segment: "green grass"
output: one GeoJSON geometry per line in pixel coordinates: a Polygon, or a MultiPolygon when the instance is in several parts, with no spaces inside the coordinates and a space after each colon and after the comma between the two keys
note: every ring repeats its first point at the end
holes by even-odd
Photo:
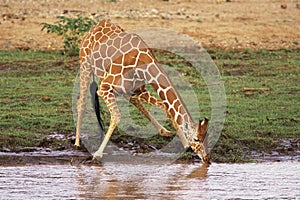
{"type": "Polygon", "coordinates": [[[0,87],[1,85],[0,116],[1,126],[0,145],[8,147],[13,149],[17,146],[30,146],[35,145],[36,140],[32,140],[32,138],[38,139],[43,138],[45,134],[58,131],[70,131],[74,130],[71,106],[71,95],[74,76],[74,71],[70,65],[70,61],[56,52],[50,52],[31,51],[27,52],[17,51],[0,51],[0,87]],[[19,143],[13,140],[20,141],[19,143]]]}
{"type": "MultiPolygon", "coordinates": [[[[213,158],[217,161],[242,161],[244,154],[252,150],[265,151],[275,148],[277,139],[292,138],[299,138],[300,134],[300,87],[299,83],[300,65],[300,51],[292,50],[280,50],[276,51],[254,50],[233,51],[213,49],[209,49],[208,51],[218,67],[225,85],[227,101],[227,112],[225,125],[220,139],[213,151],[213,158]],[[270,88],[270,91],[254,91],[248,94],[241,89],[245,87],[254,88],[270,88]]],[[[75,128],[72,116],[72,89],[79,65],[78,59],[74,57],[66,57],[57,52],[29,51],[0,51],[0,147],[7,147],[13,149],[19,146],[36,146],[48,133],[55,132],[67,134],[74,134],[75,128]]],[[[158,54],[158,57],[162,62],[179,71],[193,86],[200,104],[201,116],[210,116],[210,97],[204,82],[193,68],[173,55],[158,54]]],[[[142,120],[142,124],[147,123],[142,120]]]]}

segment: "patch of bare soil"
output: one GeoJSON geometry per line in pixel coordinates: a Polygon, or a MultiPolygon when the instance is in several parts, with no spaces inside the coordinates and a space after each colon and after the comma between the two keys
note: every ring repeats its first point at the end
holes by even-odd
{"type": "Polygon", "coordinates": [[[41,32],[41,22],[52,23],[57,20],[56,17],[63,15],[70,17],[78,14],[91,17],[97,20],[106,19],[110,19],[115,23],[127,30],[131,30],[147,28],[164,28],[176,31],[190,36],[202,43],[204,47],[214,47],[228,49],[279,49],[283,48],[300,49],[300,0],[266,0],[262,1],[258,0],[206,0],[202,1],[198,0],[142,0],[138,1],[118,0],[115,2],[108,0],[97,1],[91,0],[84,1],[76,0],[60,1],[36,0],[16,0],[12,1],[4,0],[0,2],[0,49],[58,49],[62,47],[62,40],[55,35],[47,34],[46,31],[41,32]]]}

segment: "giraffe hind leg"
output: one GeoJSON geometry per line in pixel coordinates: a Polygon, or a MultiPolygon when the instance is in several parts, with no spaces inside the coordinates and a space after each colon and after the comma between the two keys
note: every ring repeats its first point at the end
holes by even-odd
{"type": "Polygon", "coordinates": [[[158,107],[164,111],[163,107],[164,107],[163,103],[150,94],[147,90],[146,90],[141,93],[132,95],[129,100],[129,101],[137,107],[140,111],[154,126],[162,136],[170,137],[173,136],[172,132],[171,132],[162,126],[150,113],[143,105],[141,102],[145,102],[153,106],[157,106],[158,107]]]}
{"type": "Polygon", "coordinates": [[[80,131],[82,122],[83,114],[85,109],[86,103],[86,98],[88,87],[90,80],[90,76],[91,72],[89,66],[87,65],[90,65],[86,63],[87,64],[81,64],[86,66],[85,67],[81,66],[80,71],[80,94],[79,98],[77,102],[77,115],[78,113],[77,120],[76,133],[75,146],[80,146],[80,131]]]}
{"type": "Polygon", "coordinates": [[[101,144],[98,150],[94,153],[93,158],[93,160],[102,158],[103,154],[103,152],[114,130],[119,123],[120,121],[121,116],[116,102],[114,93],[106,90],[100,85],[100,89],[98,91],[98,95],[103,99],[109,110],[111,116],[110,123],[109,127],[101,144]]]}

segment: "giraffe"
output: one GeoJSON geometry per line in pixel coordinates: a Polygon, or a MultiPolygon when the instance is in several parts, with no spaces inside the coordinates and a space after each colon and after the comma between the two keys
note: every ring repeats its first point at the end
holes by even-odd
{"type": "Polygon", "coordinates": [[[80,129],[85,106],[87,91],[90,81],[90,77],[93,73],[99,79],[100,83],[97,92],[98,96],[104,101],[110,113],[110,125],[99,148],[93,155],[93,159],[98,159],[102,158],[104,150],[114,130],[120,121],[121,117],[116,101],[116,96],[122,95],[130,102],[137,107],[140,111],[154,126],[161,135],[171,137],[172,133],[159,124],[144,106],[143,103],[147,103],[163,110],[172,123],[185,149],[191,147],[196,154],[201,158],[203,163],[209,163],[209,157],[204,139],[206,138],[208,123],[208,119],[201,120],[197,123],[194,122],[186,106],[182,100],[179,94],[173,86],[171,81],[151,50],[141,38],[136,34],[130,34],[126,32],[120,27],[107,20],[102,20],[88,32],[83,36],[80,48],[80,95],[77,104],[78,117],[77,122],[75,146],[80,146],[80,129]],[[144,85],[147,83],[151,85],[160,98],[159,100],[149,92],[144,85]]]}

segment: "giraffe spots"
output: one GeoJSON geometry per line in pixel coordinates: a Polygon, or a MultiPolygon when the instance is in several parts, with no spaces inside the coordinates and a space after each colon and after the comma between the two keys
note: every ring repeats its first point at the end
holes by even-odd
{"type": "Polygon", "coordinates": [[[118,54],[118,55],[113,57],[112,62],[112,63],[120,65],[122,65],[122,62],[123,58],[122,54],[118,54]]]}
{"type": "Polygon", "coordinates": [[[176,122],[177,124],[181,125],[182,124],[182,120],[183,120],[181,115],[177,115],[176,122]]]}
{"type": "Polygon", "coordinates": [[[119,48],[121,45],[121,38],[119,37],[115,37],[117,38],[113,38],[113,44],[111,44],[117,48],[119,48]]]}
{"type": "Polygon", "coordinates": [[[108,35],[110,34],[108,34],[111,30],[111,28],[107,27],[106,27],[104,29],[103,27],[102,33],[108,35]]]}
{"type": "Polygon", "coordinates": [[[102,33],[101,32],[97,32],[99,33],[96,33],[95,38],[94,36],[95,41],[100,41],[98,40],[102,37],[102,33]]]}
{"type": "Polygon", "coordinates": [[[174,105],[173,106],[175,109],[176,110],[180,111],[179,110],[180,103],[178,99],[177,98],[175,102],[174,100],[174,105]]]}
{"type": "Polygon", "coordinates": [[[164,100],[165,98],[166,100],[165,94],[163,90],[159,90],[157,91],[159,96],[160,96],[160,98],[164,100]]]}
{"type": "Polygon", "coordinates": [[[148,82],[151,78],[151,75],[150,77],[149,73],[145,73],[144,77],[145,77],[148,82]]]}
{"type": "Polygon", "coordinates": [[[103,59],[103,61],[102,68],[105,69],[107,72],[108,70],[106,70],[108,67],[110,67],[111,63],[112,64],[110,59],[108,58],[107,58],[103,59]]]}
{"type": "Polygon", "coordinates": [[[169,103],[172,104],[173,104],[173,101],[177,99],[177,97],[174,93],[173,89],[169,89],[166,94],[166,97],[169,103]]]}
{"type": "Polygon", "coordinates": [[[99,40],[100,43],[106,43],[107,39],[108,41],[108,36],[106,35],[102,35],[100,39],[99,40]]]}
{"type": "Polygon", "coordinates": [[[132,37],[132,34],[128,34],[124,33],[119,35],[122,37],[122,43],[121,41],[122,45],[126,44],[130,42],[132,37]]]}
{"type": "MultiPolygon", "coordinates": [[[[169,86],[169,82],[167,78],[164,76],[166,75],[160,74],[157,79],[158,83],[159,83],[160,87],[164,89],[169,86]]],[[[174,97],[174,94],[170,94],[173,92],[170,92],[170,89],[167,94],[168,95],[172,96],[173,95],[174,97]]]]}
{"type": "Polygon", "coordinates": [[[109,46],[107,49],[107,54],[105,54],[109,57],[113,57],[114,53],[115,54],[117,50],[114,46],[109,46]]]}
{"type": "Polygon", "coordinates": [[[106,44],[109,46],[112,46],[113,44],[113,40],[110,38],[111,39],[107,40],[106,44]]]}
{"type": "Polygon", "coordinates": [[[98,68],[96,68],[94,72],[97,77],[99,77],[103,76],[104,72],[103,74],[103,71],[98,68]]]}
{"type": "Polygon", "coordinates": [[[121,83],[122,75],[121,74],[117,74],[116,76],[115,74],[113,81],[111,81],[115,84],[113,85],[120,85],[121,83]]]}
{"type": "MultiPolygon", "coordinates": [[[[126,88],[127,89],[127,93],[128,91],[131,92],[133,88],[133,85],[132,80],[124,80],[124,82],[122,84],[122,88],[126,88]]],[[[124,90],[123,91],[124,93],[124,90]]]]}
{"type": "Polygon", "coordinates": [[[125,53],[125,52],[129,52],[132,48],[131,44],[128,43],[126,44],[121,47],[121,51],[125,53]]]}
{"type": "Polygon", "coordinates": [[[82,46],[85,47],[89,46],[90,42],[89,40],[85,40],[82,42],[82,46]]]}
{"type": "Polygon", "coordinates": [[[112,65],[111,68],[110,73],[115,74],[121,74],[122,72],[122,66],[118,65],[112,65]]]}
{"type": "Polygon", "coordinates": [[[107,46],[102,44],[102,45],[99,46],[99,49],[100,57],[106,57],[106,52],[107,46]]]}
{"type": "Polygon", "coordinates": [[[95,51],[95,52],[92,56],[92,57],[94,60],[101,59],[102,59],[102,58],[99,51],[95,51]]]}
{"type": "Polygon", "coordinates": [[[138,50],[135,49],[131,51],[130,52],[125,54],[124,56],[124,60],[123,65],[126,66],[130,65],[134,65],[136,61],[138,53],[138,50]]]}
{"type": "Polygon", "coordinates": [[[103,64],[103,59],[99,58],[101,59],[95,59],[94,62],[94,66],[100,67],[103,68],[101,67],[103,64]]]}
{"type": "Polygon", "coordinates": [[[175,112],[176,113],[174,109],[175,108],[170,108],[169,111],[171,116],[175,116],[175,112]]]}
{"type": "Polygon", "coordinates": [[[103,82],[112,83],[114,82],[114,76],[112,75],[108,75],[103,81],[103,82]]]}
{"type": "Polygon", "coordinates": [[[141,41],[139,37],[137,35],[133,34],[133,36],[131,40],[131,43],[133,47],[138,47],[141,41]]]}
{"type": "MultiPolygon", "coordinates": [[[[142,52],[141,54],[140,52],[139,60],[140,65],[137,66],[148,64],[147,65],[153,62],[153,59],[147,54],[142,52]]],[[[159,70],[152,69],[152,68],[155,68],[155,65],[152,65],[148,68],[151,68],[151,69],[149,69],[150,70],[155,70],[156,74],[158,71],[159,70]]],[[[140,49],[138,50],[140,51],[140,49]]]]}

